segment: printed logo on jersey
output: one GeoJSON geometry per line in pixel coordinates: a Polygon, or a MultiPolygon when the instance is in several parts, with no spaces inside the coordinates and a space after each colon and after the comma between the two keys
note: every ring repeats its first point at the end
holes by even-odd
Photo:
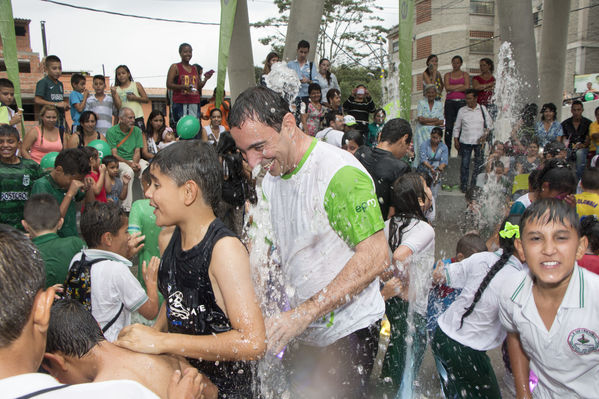
{"type": "Polygon", "coordinates": [[[596,333],[588,329],[584,328],[579,328],[570,332],[568,339],[568,343],[572,351],[578,354],[583,355],[593,352],[599,349],[599,338],[596,333]]]}
{"type": "Polygon", "coordinates": [[[28,199],[28,193],[26,192],[3,192],[1,193],[0,194],[0,201],[27,201],[28,199]]]}
{"type": "Polygon", "coordinates": [[[375,199],[370,199],[367,201],[365,201],[355,207],[356,212],[366,212],[368,208],[372,206],[376,206],[376,202],[377,203],[375,199]]]}
{"type": "Polygon", "coordinates": [[[24,176],[23,174],[23,178],[22,182],[23,186],[28,186],[30,183],[30,176],[29,174],[25,174],[24,176]]]}
{"type": "Polygon", "coordinates": [[[206,310],[204,303],[196,307],[198,308],[190,308],[185,306],[183,302],[183,293],[180,291],[176,291],[170,295],[168,299],[169,305],[170,314],[174,317],[183,320],[188,320],[191,316],[195,316],[200,312],[205,312],[206,310]]]}

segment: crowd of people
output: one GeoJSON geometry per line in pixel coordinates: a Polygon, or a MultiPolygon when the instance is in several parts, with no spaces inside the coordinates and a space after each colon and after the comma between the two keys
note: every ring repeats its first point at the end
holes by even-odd
{"type": "Polygon", "coordinates": [[[537,123],[537,105],[526,105],[507,142],[493,140],[493,60],[480,60],[480,75],[470,78],[459,55],[452,58],[452,70],[441,77],[436,56],[430,55],[423,76],[423,95],[414,122],[391,117],[375,105],[365,85],[357,85],[344,102],[330,60],[308,61],[309,43],[301,40],[297,48],[297,58],[286,65],[297,74],[299,93],[291,103],[269,88],[267,76],[280,58],[275,52],[268,55],[260,84],[243,92],[233,103],[211,104],[202,115],[200,93],[212,73],[190,63],[193,48],[185,43],[178,48],[182,60],[168,68],[169,118],[156,109],[146,119],[141,105],[149,99],[126,65],[117,66],[115,85],[107,95],[104,76],[93,76],[94,95],[85,90],[85,76],[73,74],[70,101],[64,101],[59,57],[45,57],[47,75],[37,85],[35,102],[40,105],[40,124],[21,137],[12,81],[0,78],[0,285],[4,292],[0,310],[0,391],[14,397],[99,396],[241,398],[261,397],[256,362],[266,356],[281,357],[283,386],[288,398],[397,398],[410,396],[427,346],[431,347],[445,397],[501,397],[495,371],[486,352],[502,346],[505,369],[517,398],[590,397],[599,390],[599,308],[595,305],[594,288],[599,288],[599,169],[595,167],[599,125],[582,117],[583,103],[572,102],[572,117],[559,124],[554,104],[544,104],[537,123]],[[450,233],[461,234],[454,257],[435,261],[435,222],[439,190],[443,185],[452,145],[461,157],[459,189],[465,194],[464,224],[450,233]],[[265,282],[269,289],[282,291],[280,309],[274,314],[264,314],[255,281],[267,277],[251,267],[251,227],[266,230],[269,264],[284,280],[265,282]],[[189,115],[210,120],[192,139],[178,137],[176,123],[189,115]],[[382,329],[391,331],[380,374],[371,379],[382,329]],[[251,218],[250,204],[267,208],[268,227],[251,218]],[[71,111],[72,130],[65,121],[66,111],[71,111]]]}

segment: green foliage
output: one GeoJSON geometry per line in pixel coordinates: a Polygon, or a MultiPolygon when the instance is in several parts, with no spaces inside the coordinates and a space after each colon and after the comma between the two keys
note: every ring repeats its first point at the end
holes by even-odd
{"type": "Polygon", "coordinates": [[[344,101],[351,95],[352,91],[358,84],[362,84],[366,86],[376,106],[378,107],[382,106],[382,89],[380,75],[380,69],[350,66],[346,65],[342,65],[331,70],[336,76],[340,84],[342,100],[344,101]]]}

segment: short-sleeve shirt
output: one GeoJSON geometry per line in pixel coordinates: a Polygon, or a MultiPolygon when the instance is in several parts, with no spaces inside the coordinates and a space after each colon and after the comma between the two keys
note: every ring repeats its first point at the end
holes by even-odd
{"type": "Polygon", "coordinates": [[[117,147],[120,142],[127,136],[129,132],[123,132],[120,128],[120,124],[118,124],[109,128],[106,134],[106,138],[107,142],[111,148],[116,148],[119,156],[129,161],[133,160],[135,149],[139,148],[143,148],[143,136],[140,128],[136,126],[133,126],[133,131],[127,140],[121,145],[117,149],[117,147]]]}
{"type": "Polygon", "coordinates": [[[571,398],[575,397],[588,398],[596,397],[599,390],[599,327],[599,304],[595,296],[599,289],[599,276],[575,264],[568,287],[549,332],[539,314],[532,291],[533,282],[530,274],[525,272],[518,273],[505,282],[501,297],[500,308],[500,320],[508,332],[518,333],[524,351],[530,360],[530,368],[538,377],[539,382],[534,391],[534,397],[543,399],[556,398],[571,398]]]}
{"type": "Polygon", "coordinates": [[[49,233],[33,238],[32,241],[39,250],[45,265],[46,277],[46,288],[56,284],[64,284],[70,263],[74,255],[81,251],[85,246],[85,242],[78,237],[74,236],[61,238],[55,233],[49,233]]]}
{"type": "MultiPolygon", "coordinates": [[[[54,181],[50,175],[46,175],[36,180],[33,185],[31,194],[43,193],[47,193],[55,197],[59,205],[61,204],[68,190],[63,189],[54,181]]],[[[64,222],[62,228],[57,232],[60,237],[78,236],[76,218],[76,201],[82,200],[86,194],[79,192],[71,201],[64,217],[64,222]]]]}
{"type": "Polygon", "coordinates": [[[116,316],[122,303],[124,306],[123,310],[115,322],[104,334],[105,338],[110,342],[115,341],[120,330],[131,323],[131,313],[140,308],[148,299],[146,293],[129,269],[132,265],[130,261],[115,253],[96,249],[87,249],[75,255],[70,263],[69,269],[75,261],[80,260],[84,251],[87,261],[102,258],[108,259],[95,263],[91,269],[91,296],[92,314],[100,326],[104,326],[116,316]]]}
{"type": "MultiPolygon", "coordinates": [[[[284,280],[289,287],[289,302],[292,307],[296,307],[327,286],[344,267],[355,252],[354,248],[359,243],[384,228],[384,224],[372,180],[362,165],[348,152],[314,139],[295,170],[278,178],[267,173],[263,181],[264,198],[268,204],[275,242],[279,252],[284,280]]],[[[311,345],[326,346],[353,332],[366,327],[381,319],[384,312],[384,302],[379,289],[378,277],[349,302],[322,318],[313,322],[298,339],[311,345]]]]}
{"type": "MultiPolygon", "coordinates": [[[[60,102],[64,100],[64,91],[62,82],[52,80],[50,77],[46,76],[38,81],[36,85],[35,95],[43,98],[44,100],[54,102],[60,102]]],[[[59,118],[64,118],[64,108],[57,108],[59,114],[59,118]]]]}
{"type": "Polygon", "coordinates": [[[105,136],[109,128],[112,127],[113,111],[114,105],[112,96],[108,95],[104,95],[103,99],[101,101],[97,99],[95,95],[90,95],[86,102],[86,110],[92,111],[97,115],[97,119],[96,130],[105,136]]]}
{"type": "MultiPolygon", "coordinates": [[[[318,73],[316,65],[312,62],[306,61],[301,67],[297,60],[293,60],[288,62],[287,66],[298,74],[298,79],[307,78],[313,81],[315,81],[317,77],[318,73]]],[[[301,83],[300,89],[297,97],[309,97],[308,89],[309,83],[301,83]]]]}
{"type": "Polygon", "coordinates": [[[575,195],[576,201],[576,210],[579,217],[589,216],[594,215],[599,217],[599,195],[594,193],[588,192],[584,192],[575,195]]]}
{"type": "Polygon", "coordinates": [[[69,101],[71,117],[73,126],[78,126],[81,113],[73,106],[76,104],[80,104],[83,100],[83,94],[74,90],[70,93],[69,97],[69,101]]]}
{"type": "Polygon", "coordinates": [[[38,164],[32,160],[20,158],[18,164],[7,164],[0,162],[0,223],[9,225],[17,229],[24,230],[21,221],[23,218],[24,204],[29,199],[33,184],[33,182],[43,174],[38,164]]]}

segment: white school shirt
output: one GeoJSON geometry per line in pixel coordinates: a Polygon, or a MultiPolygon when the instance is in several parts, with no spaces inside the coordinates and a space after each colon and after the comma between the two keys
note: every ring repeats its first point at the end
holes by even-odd
{"type": "Polygon", "coordinates": [[[484,135],[484,122],[481,107],[485,115],[487,129],[492,129],[492,119],[484,105],[477,104],[475,108],[473,109],[467,106],[464,106],[459,109],[453,131],[453,137],[459,137],[459,142],[465,144],[473,145],[478,144],[478,140],[484,135]]]}
{"type": "Polygon", "coordinates": [[[464,345],[479,351],[486,351],[498,347],[506,337],[506,333],[498,318],[501,291],[505,281],[518,272],[527,269],[516,257],[511,256],[501,270],[496,274],[482,294],[472,313],[464,319],[463,325],[460,329],[460,324],[462,316],[472,303],[476,292],[485,276],[501,255],[501,250],[494,252],[483,252],[474,254],[460,262],[450,264],[445,266],[446,283],[449,287],[462,289],[461,293],[445,312],[438,318],[438,325],[447,336],[464,345]]]}
{"type": "MultiPolygon", "coordinates": [[[[416,312],[423,316],[427,315],[428,295],[431,285],[432,271],[434,267],[435,241],[435,232],[431,225],[418,219],[412,219],[406,228],[404,228],[400,245],[408,247],[413,253],[409,260],[409,274],[410,278],[409,291],[409,300],[416,312]]],[[[385,221],[385,235],[388,242],[389,240],[389,232],[390,220],[385,221]]],[[[394,256],[391,252],[391,261],[394,256]]]]}
{"type": "Polygon", "coordinates": [[[533,398],[599,398],[599,304],[596,296],[599,291],[599,276],[575,265],[568,287],[550,330],[547,330],[538,312],[532,292],[533,282],[530,274],[525,272],[515,275],[504,284],[500,306],[500,320],[508,332],[514,332],[519,334],[523,350],[530,359],[530,369],[538,376],[539,382],[533,393],[533,398]]]}
{"type": "MultiPolygon", "coordinates": [[[[128,399],[132,398],[141,399],[158,399],[158,396],[148,389],[137,382],[129,380],[114,380],[92,383],[76,384],[46,393],[35,396],[36,399],[103,399],[107,398],[116,399],[128,399]]],[[[39,373],[29,373],[0,379],[0,397],[5,398],[14,398],[22,396],[45,389],[62,385],[50,375],[39,373]]]]}
{"type": "MultiPolygon", "coordinates": [[[[264,199],[268,205],[273,232],[273,239],[281,259],[281,265],[286,291],[291,307],[295,308],[324,288],[335,278],[354,254],[354,246],[384,228],[384,224],[372,179],[360,162],[351,153],[322,142],[314,138],[309,148],[294,171],[281,177],[275,177],[267,173],[262,184],[264,199]],[[347,235],[343,240],[342,233],[347,235]]],[[[383,317],[385,305],[380,292],[379,279],[375,278],[365,289],[353,297],[351,301],[311,324],[305,332],[298,337],[301,342],[320,347],[327,346],[353,332],[367,327],[383,317]]]]}
{"type": "Polygon", "coordinates": [[[133,275],[129,269],[132,265],[130,261],[115,253],[96,249],[87,249],[74,256],[69,267],[76,261],[81,259],[81,254],[85,251],[86,261],[101,258],[109,259],[94,264],[91,269],[91,294],[92,314],[102,328],[116,316],[122,303],[124,307],[122,312],[114,323],[104,334],[107,341],[112,342],[116,340],[121,329],[131,323],[131,313],[135,311],[148,300],[146,293],[139,282],[133,275]]]}
{"type": "Polygon", "coordinates": [[[316,133],[315,137],[320,140],[335,146],[342,149],[342,140],[344,133],[341,131],[328,127],[316,133]]]}

